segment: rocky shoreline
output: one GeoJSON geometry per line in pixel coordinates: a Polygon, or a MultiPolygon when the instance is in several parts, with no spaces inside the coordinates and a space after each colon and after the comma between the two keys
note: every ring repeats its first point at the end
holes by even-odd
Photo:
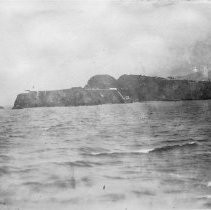
{"type": "Polygon", "coordinates": [[[13,109],[17,109],[37,107],[71,106],[97,105],[102,104],[113,104],[146,101],[166,101],[189,100],[198,100],[211,99],[211,81],[205,81],[175,80],[158,77],[151,77],[139,75],[122,75],[118,80],[108,75],[96,75],[89,79],[88,83],[84,88],[80,87],[74,87],[69,89],[49,91],[30,91],[26,93],[22,93],[18,95],[15,101],[13,109]]]}

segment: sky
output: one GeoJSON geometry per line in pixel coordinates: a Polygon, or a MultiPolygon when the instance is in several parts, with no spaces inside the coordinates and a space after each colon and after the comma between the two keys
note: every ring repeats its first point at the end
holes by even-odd
{"type": "Polygon", "coordinates": [[[153,76],[183,75],[192,71],[194,65],[202,65],[211,66],[211,12],[211,3],[205,1],[165,0],[161,1],[139,0],[29,0],[0,0],[0,105],[13,105],[16,95],[33,87],[37,90],[47,90],[69,88],[75,86],[84,86],[90,77],[96,74],[108,74],[117,78],[123,74],[139,74],[153,76]]]}

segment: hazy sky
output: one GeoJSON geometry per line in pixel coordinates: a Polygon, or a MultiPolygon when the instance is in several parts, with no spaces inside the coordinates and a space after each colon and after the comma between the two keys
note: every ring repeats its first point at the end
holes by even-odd
{"type": "Polygon", "coordinates": [[[117,78],[122,74],[140,74],[166,76],[176,73],[180,74],[192,71],[190,67],[196,64],[210,59],[210,54],[211,39],[210,35],[211,19],[211,3],[195,1],[154,1],[130,0],[34,0],[0,0],[0,105],[12,105],[17,94],[35,86],[36,90],[68,88],[74,86],[84,86],[87,80],[95,74],[109,74],[117,78]],[[206,52],[200,52],[201,43],[206,48],[206,52]],[[204,61],[200,56],[207,57],[204,61]]]}

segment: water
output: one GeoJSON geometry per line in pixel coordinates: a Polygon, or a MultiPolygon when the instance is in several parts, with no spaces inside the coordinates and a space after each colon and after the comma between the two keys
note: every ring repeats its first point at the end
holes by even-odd
{"type": "Polygon", "coordinates": [[[207,101],[152,102],[82,107],[39,108],[19,110],[0,110],[0,209],[13,209],[18,210],[42,209],[61,210],[65,209],[96,210],[110,209],[115,210],[160,209],[211,209],[211,100],[207,101]]]}

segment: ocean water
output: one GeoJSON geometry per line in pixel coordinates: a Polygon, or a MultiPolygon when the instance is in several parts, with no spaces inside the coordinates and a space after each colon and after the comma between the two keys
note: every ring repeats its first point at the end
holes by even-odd
{"type": "Polygon", "coordinates": [[[211,100],[204,101],[152,102],[140,103],[74,107],[36,108],[31,109],[15,110],[8,109],[0,110],[0,210],[32,210],[100,210],[109,209],[113,210],[168,209],[211,209],[211,100]]]}

